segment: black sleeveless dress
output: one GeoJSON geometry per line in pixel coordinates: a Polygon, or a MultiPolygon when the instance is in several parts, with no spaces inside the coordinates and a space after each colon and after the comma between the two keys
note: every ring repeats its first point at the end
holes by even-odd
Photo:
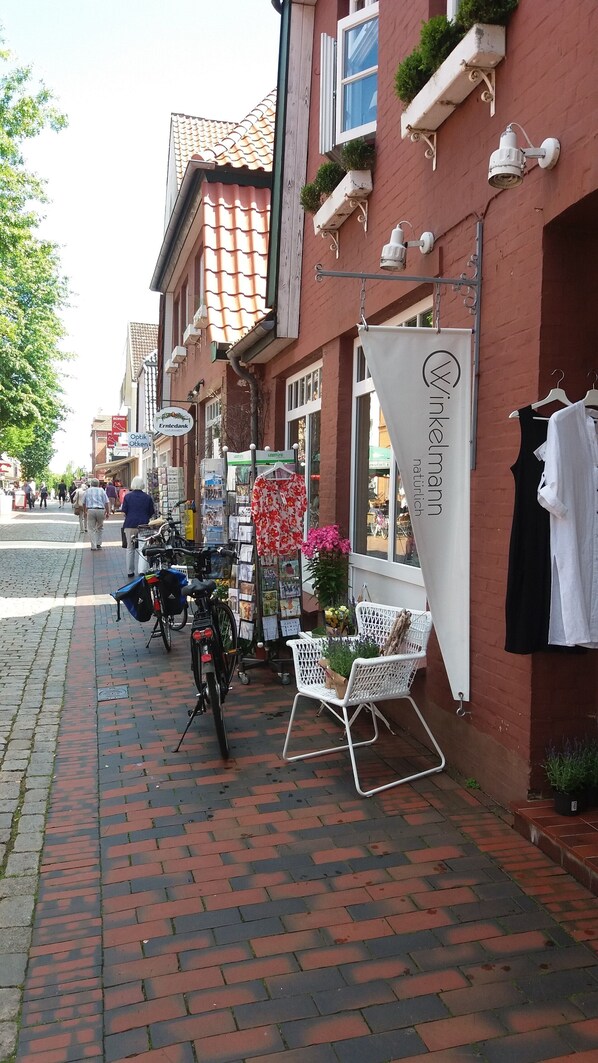
{"type": "Polygon", "coordinates": [[[544,465],[533,452],[546,441],[548,421],[536,419],[531,405],[519,410],[521,441],[519,454],[511,469],[515,483],[514,509],[510,541],[505,612],[506,616],[506,635],[505,648],[507,652],[525,654],[547,649],[550,611],[550,514],[537,502],[537,492],[544,465]]]}

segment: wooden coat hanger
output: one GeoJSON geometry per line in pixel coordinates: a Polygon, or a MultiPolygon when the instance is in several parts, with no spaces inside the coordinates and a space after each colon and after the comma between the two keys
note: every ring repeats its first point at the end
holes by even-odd
{"type": "MultiPolygon", "coordinates": [[[[554,370],[551,375],[560,374],[557,382],[557,386],[551,389],[545,397],[531,404],[531,408],[535,410],[555,402],[560,402],[567,407],[572,404],[565,392],[560,386],[561,382],[564,377],[564,373],[559,370],[554,370]]],[[[519,411],[515,410],[509,416],[510,419],[519,417],[519,411]]]]}

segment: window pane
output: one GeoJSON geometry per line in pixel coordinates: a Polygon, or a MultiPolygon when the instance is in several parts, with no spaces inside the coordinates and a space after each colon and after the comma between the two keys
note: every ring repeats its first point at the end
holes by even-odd
{"type": "Polygon", "coordinates": [[[378,18],[374,17],[360,23],[356,26],[345,31],[344,38],[344,47],[343,78],[349,78],[358,75],[367,70],[377,67],[378,61],[378,18]]]}
{"type": "Polygon", "coordinates": [[[396,497],[395,536],[394,560],[400,563],[408,564],[419,569],[420,565],[409,513],[398,467],[396,473],[396,482],[397,486],[396,497]]]}
{"type": "Polygon", "coordinates": [[[371,74],[343,86],[343,99],[342,112],[343,116],[342,127],[343,131],[358,128],[376,121],[377,91],[377,74],[371,74]]]}
{"type": "Polygon", "coordinates": [[[386,429],[376,395],[372,393],[361,396],[357,399],[357,442],[355,498],[355,514],[353,534],[353,548],[356,552],[384,559],[388,558],[388,519],[390,472],[390,449],[388,445],[386,429]]]}

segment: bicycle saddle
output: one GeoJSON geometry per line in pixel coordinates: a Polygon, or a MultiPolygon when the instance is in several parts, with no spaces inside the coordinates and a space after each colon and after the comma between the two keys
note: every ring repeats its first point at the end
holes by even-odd
{"type": "Polygon", "coordinates": [[[216,582],[210,579],[204,581],[194,578],[188,582],[189,583],[181,588],[181,592],[186,596],[189,597],[197,595],[211,595],[216,589],[216,582]]]}

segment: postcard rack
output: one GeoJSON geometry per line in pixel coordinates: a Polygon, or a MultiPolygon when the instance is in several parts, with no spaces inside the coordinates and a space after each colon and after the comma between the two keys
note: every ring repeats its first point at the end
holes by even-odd
{"type": "Polygon", "coordinates": [[[292,682],[293,658],[285,640],[299,634],[301,627],[301,557],[299,549],[285,555],[259,554],[255,526],[252,518],[251,501],[254,484],[259,475],[288,477],[299,471],[296,448],[282,451],[258,450],[253,444],[248,451],[237,453],[225,452],[224,457],[227,494],[228,538],[235,548],[237,557],[229,587],[229,604],[237,620],[241,650],[238,666],[238,677],[245,686],[250,682],[250,670],[267,667],[286,685],[292,682]]]}

